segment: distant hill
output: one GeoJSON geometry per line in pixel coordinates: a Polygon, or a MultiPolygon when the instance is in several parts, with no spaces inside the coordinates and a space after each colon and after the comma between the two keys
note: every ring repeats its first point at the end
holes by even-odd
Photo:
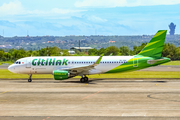
{"type": "MultiPolygon", "coordinates": [[[[153,36],[154,35],[147,35],[127,36],[105,36],[98,35],[94,36],[37,36],[17,37],[19,36],[11,37],[4,37],[0,36],[0,48],[15,48],[17,49],[22,48],[26,50],[37,50],[41,48],[45,48],[46,46],[53,47],[51,46],[56,46],[62,49],[70,49],[71,47],[75,47],[79,46],[79,40],[81,40],[81,47],[91,47],[99,49],[103,47],[105,48],[111,46],[115,46],[119,47],[124,46],[128,46],[131,50],[133,47],[134,46],[138,46],[142,44],[143,43],[149,42],[153,36]]],[[[166,43],[173,43],[176,47],[180,46],[180,35],[175,35],[173,36],[167,35],[166,39],[166,43]]]]}

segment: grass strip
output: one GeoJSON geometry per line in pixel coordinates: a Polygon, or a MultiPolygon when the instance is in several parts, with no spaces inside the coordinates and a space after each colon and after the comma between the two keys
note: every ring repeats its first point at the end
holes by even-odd
{"type": "MultiPolygon", "coordinates": [[[[92,75],[87,76],[90,78],[180,78],[180,72],[168,71],[161,71],[163,72],[159,71],[136,71],[132,72],[119,73],[109,74],[103,74],[97,75],[99,74],[92,75]]],[[[1,78],[10,79],[23,78],[27,78],[30,77],[26,74],[18,74],[12,73],[6,69],[0,69],[0,78],[3,79],[1,78]]],[[[34,74],[33,73],[32,78],[53,78],[53,75],[49,74],[34,74]]],[[[75,78],[80,78],[80,76],[76,76],[75,78]]]]}
{"type": "Polygon", "coordinates": [[[180,65],[180,61],[172,61],[168,62],[161,65],[180,65]]]}

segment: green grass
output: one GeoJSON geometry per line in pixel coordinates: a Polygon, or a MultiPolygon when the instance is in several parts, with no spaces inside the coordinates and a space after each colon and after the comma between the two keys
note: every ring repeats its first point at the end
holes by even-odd
{"type": "MultiPolygon", "coordinates": [[[[154,71],[135,71],[133,72],[120,73],[110,74],[100,74],[100,76],[98,75],[90,75],[87,77],[92,78],[180,78],[180,72],[170,72],[164,71],[166,72],[154,71]]],[[[3,78],[9,79],[22,78],[28,78],[29,76],[25,74],[17,74],[9,72],[7,69],[0,69],[0,76],[1,80],[3,78]]],[[[38,74],[40,75],[36,74],[38,75],[33,75],[32,78],[53,78],[53,75],[49,74],[38,74]]],[[[76,78],[80,78],[80,76],[76,76],[78,77],[74,77],[76,78]]]]}
{"type": "Polygon", "coordinates": [[[101,74],[100,76],[98,75],[90,75],[89,78],[180,78],[180,72],[171,72],[167,71],[169,72],[165,71],[161,72],[162,71],[136,71],[132,72],[119,73],[111,74],[101,74]]]}
{"type": "Polygon", "coordinates": [[[180,61],[170,61],[170,62],[162,64],[163,65],[180,65],[180,61]]]}
{"type": "MultiPolygon", "coordinates": [[[[13,73],[6,69],[0,69],[0,78],[7,78],[11,79],[16,78],[28,78],[29,76],[30,75],[24,74],[19,74],[13,73]]],[[[33,75],[32,79],[33,78],[52,78],[54,77],[50,74],[38,74],[40,75],[36,74],[38,75],[33,75]]]]}

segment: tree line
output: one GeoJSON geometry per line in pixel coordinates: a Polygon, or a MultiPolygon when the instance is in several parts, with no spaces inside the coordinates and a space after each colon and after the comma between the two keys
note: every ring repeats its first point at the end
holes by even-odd
{"type": "MultiPolygon", "coordinates": [[[[64,50],[57,47],[49,47],[48,51],[48,53],[46,48],[42,48],[39,50],[33,50],[35,51],[30,50],[26,50],[22,49],[23,48],[16,50],[18,49],[10,49],[6,52],[2,49],[0,49],[0,61],[12,61],[12,62],[16,61],[16,60],[24,57],[35,56],[47,56],[47,54],[50,56],[88,56],[86,55],[93,56],[98,56],[104,53],[104,55],[109,56],[112,52],[113,54],[113,56],[124,56],[135,55],[139,53],[146,45],[148,43],[143,43],[139,46],[134,46],[132,51],[129,47],[125,46],[123,46],[119,48],[115,46],[111,46],[106,48],[102,48],[98,50],[99,49],[90,49],[88,52],[88,54],[84,51],[79,52],[81,51],[76,50],[74,55],[70,55],[67,49],[64,50]]],[[[167,57],[171,59],[172,60],[180,60],[180,47],[177,47],[173,44],[166,44],[165,42],[164,47],[162,52],[162,56],[165,57],[167,57]]]]}

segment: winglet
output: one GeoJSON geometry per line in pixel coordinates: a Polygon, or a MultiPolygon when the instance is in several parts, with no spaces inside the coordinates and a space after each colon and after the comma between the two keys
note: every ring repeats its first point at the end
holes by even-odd
{"type": "Polygon", "coordinates": [[[102,58],[104,54],[102,54],[94,64],[99,64],[100,63],[102,58]]]}
{"type": "Polygon", "coordinates": [[[108,56],[112,56],[114,54],[112,53],[108,56]]]}

